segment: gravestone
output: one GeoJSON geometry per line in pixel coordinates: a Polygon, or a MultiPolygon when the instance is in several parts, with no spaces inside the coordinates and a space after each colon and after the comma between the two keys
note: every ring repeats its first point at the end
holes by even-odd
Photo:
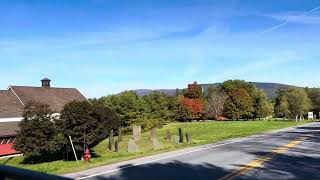
{"type": "Polygon", "coordinates": [[[173,143],[176,144],[180,144],[180,137],[176,135],[174,135],[173,138],[173,143]]]}
{"type": "Polygon", "coordinates": [[[138,152],[138,147],[134,140],[132,139],[130,139],[128,145],[128,151],[129,153],[133,153],[138,152]]]}
{"type": "Polygon", "coordinates": [[[119,150],[119,145],[118,138],[115,142],[115,152],[118,152],[119,150]]]}
{"type": "Polygon", "coordinates": [[[141,126],[133,126],[133,138],[135,141],[140,140],[141,136],[141,126]]]}
{"type": "Polygon", "coordinates": [[[190,134],[188,133],[186,133],[186,139],[188,144],[192,142],[192,138],[190,134]]]}
{"type": "Polygon", "coordinates": [[[114,140],[113,135],[113,130],[110,131],[109,140],[108,148],[111,152],[113,149],[114,140]]]}
{"type": "Polygon", "coordinates": [[[152,140],[153,142],[153,146],[154,150],[158,149],[162,146],[161,145],[157,138],[153,138],[152,140]]]}
{"type": "Polygon", "coordinates": [[[121,125],[118,129],[118,141],[121,142],[123,141],[122,134],[122,128],[121,125]]]}
{"type": "Polygon", "coordinates": [[[150,138],[151,140],[157,138],[157,134],[156,130],[158,130],[156,128],[152,128],[150,132],[150,138]]]}
{"type": "Polygon", "coordinates": [[[184,137],[182,129],[180,127],[179,129],[179,142],[181,143],[185,142],[184,141],[183,135],[184,137]]]}
{"type": "Polygon", "coordinates": [[[169,130],[167,130],[166,133],[166,139],[167,141],[171,141],[171,134],[169,130]]]}

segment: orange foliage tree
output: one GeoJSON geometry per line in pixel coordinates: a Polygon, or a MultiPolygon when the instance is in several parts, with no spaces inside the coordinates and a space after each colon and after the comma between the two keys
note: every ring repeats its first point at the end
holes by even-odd
{"type": "Polygon", "coordinates": [[[185,114],[190,117],[187,118],[200,118],[204,110],[204,104],[202,100],[200,99],[194,99],[186,98],[182,98],[180,101],[180,103],[184,111],[186,111],[185,114]]]}

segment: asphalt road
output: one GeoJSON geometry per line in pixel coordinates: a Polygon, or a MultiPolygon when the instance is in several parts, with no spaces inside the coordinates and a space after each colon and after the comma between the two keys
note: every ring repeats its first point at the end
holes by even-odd
{"type": "Polygon", "coordinates": [[[219,179],[223,180],[232,179],[239,179],[243,180],[248,179],[291,179],[320,180],[320,123],[313,123],[304,126],[288,129],[284,131],[277,132],[228,141],[215,144],[186,149],[154,156],[147,157],[89,170],[77,173],[67,175],[68,177],[85,179],[112,180],[166,180],[173,179],[194,180],[219,179]]]}

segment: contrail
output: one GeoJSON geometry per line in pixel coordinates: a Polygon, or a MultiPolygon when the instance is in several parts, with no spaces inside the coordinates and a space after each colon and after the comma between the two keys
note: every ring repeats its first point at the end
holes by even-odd
{"type": "MultiPolygon", "coordinates": [[[[279,28],[284,26],[290,22],[291,21],[287,20],[286,21],[282,23],[267,29],[259,33],[259,35],[262,35],[275,30],[279,28]]],[[[296,17],[296,19],[304,16],[320,9],[320,6],[317,7],[306,12],[296,17]]]]}

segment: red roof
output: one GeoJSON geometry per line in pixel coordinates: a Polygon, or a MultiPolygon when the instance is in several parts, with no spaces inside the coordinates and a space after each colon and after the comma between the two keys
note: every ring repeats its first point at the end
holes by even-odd
{"type": "Polygon", "coordinates": [[[10,155],[20,153],[18,152],[13,148],[13,144],[0,144],[0,156],[10,155]]]}

